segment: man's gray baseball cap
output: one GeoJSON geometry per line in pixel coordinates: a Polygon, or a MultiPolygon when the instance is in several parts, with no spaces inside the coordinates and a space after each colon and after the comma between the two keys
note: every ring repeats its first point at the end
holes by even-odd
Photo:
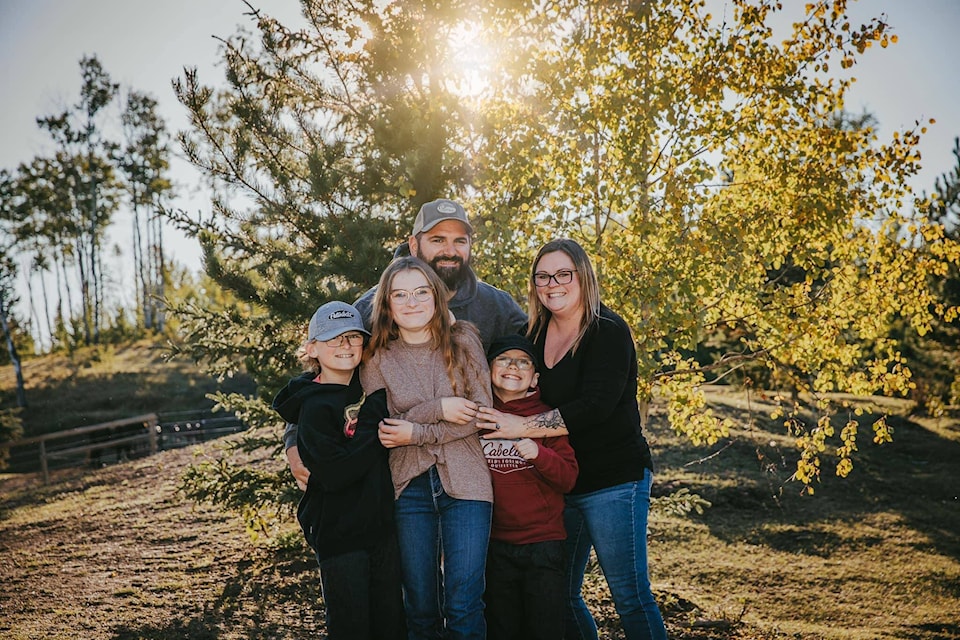
{"type": "Polygon", "coordinates": [[[464,208],[458,203],[448,199],[438,199],[422,205],[415,220],[412,233],[415,236],[423,232],[427,232],[440,222],[447,220],[455,220],[465,225],[469,234],[473,235],[473,229],[467,218],[464,208]]]}
{"type": "Polygon", "coordinates": [[[340,301],[332,301],[320,306],[314,314],[309,324],[308,339],[322,341],[329,340],[350,331],[356,331],[370,336],[369,332],[364,328],[359,311],[351,305],[340,301]]]}

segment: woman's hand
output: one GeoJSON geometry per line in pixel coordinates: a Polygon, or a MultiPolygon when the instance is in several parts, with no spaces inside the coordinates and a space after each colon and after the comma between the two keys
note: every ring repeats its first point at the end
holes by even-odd
{"type": "Polygon", "coordinates": [[[485,439],[518,439],[524,437],[526,428],[524,417],[505,413],[489,407],[479,407],[477,413],[477,430],[488,431],[480,436],[485,439]]]}
{"type": "Polygon", "coordinates": [[[443,419],[448,422],[456,424],[467,424],[477,416],[477,411],[479,407],[476,403],[468,399],[460,397],[443,397],[441,400],[441,407],[443,419]]]}
{"type": "Polygon", "coordinates": [[[406,446],[412,444],[413,423],[405,420],[393,418],[385,418],[379,424],[378,436],[383,446],[387,448],[394,448],[400,446],[406,446]]]}

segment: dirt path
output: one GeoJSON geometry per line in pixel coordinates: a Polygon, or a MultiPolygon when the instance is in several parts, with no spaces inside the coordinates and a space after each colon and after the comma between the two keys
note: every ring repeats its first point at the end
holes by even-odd
{"type": "MultiPolygon", "coordinates": [[[[0,637],[11,640],[243,640],[314,639],[324,637],[324,624],[317,569],[307,550],[280,551],[252,544],[238,518],[211,508],[194,505],[176,492],[180,476],[195,459],[192,450],[180,449],[82,474],[63,471],[47,488],[35,477],[0,478],[0,637]]],[[[745,628],[686,627],[688,603],[668,596],[673,608],[663,610],[674,640],[709,638],[746,640],[751,637],[745,628]]],[[[609,595],[590,584],[605,586],[599,576],[588,576],[588,589],[597,593],[590,602],[605,640],[622,638],[609,595]]]]}
{"type": "Polygon", "coordinates": [[[189,503],[176,493],[176,480],[193,456],[188,450],[166,452],[150,459],[112,466],[81,477],[65,478],[45,489],[21,480],[0,482],[3,515],[0,524],[0,635],[6,638],[130,639],[135,638],[315,638],[322,619],[312,567],[307,557],[286,560],[251,544],[237,518],[189,503]]]}

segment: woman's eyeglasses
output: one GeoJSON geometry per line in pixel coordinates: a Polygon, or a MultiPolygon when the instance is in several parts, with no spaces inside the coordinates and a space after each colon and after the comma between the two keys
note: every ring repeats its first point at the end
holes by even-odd
{"type": "Polygon", "coordinates": [[[533,366],[532,360],[525,358],[514,358],[506,356],[499,356],[493,360],[494,364],[503,368],[507,368],[513,365],[520,370],[530,370],[533,366]]]}
{"type": "Polygon", "coordinates": [[[345,342],[351,347],[362,346],[364,342],[364,335],[357,333],[353,333],[349,334],[344,334],[323,342],[328,346],[336,348],[343,346],[345,342]]]}
{"type": "Polygon", "coordinates": [[[533,282],[536,287],[547,287],[552,279],[558,285],[564,285],[572,282],[575,271],[573,270],[560,270],[553,274],[549,274],[545,272],[537,272],[533,274],[533,282]]]}
{"type": "Polygon", "coordinates": [[[411,298],[417,302],[425,302],[431,299],[433,295],[433,290],[429,287],[419,287],[411,291],[399,289],[392,290],[389,294],[389,298],[392,303],[399,305],[407,304],[411,298]]]}

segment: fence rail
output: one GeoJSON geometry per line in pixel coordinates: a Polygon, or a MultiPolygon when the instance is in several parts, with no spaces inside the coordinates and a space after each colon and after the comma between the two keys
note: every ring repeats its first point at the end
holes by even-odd
{"type": "Polygon", "coordinates": [[[45,484],[49,482],[51,464],[58,468],[88,464],[98,465],[142,455],[152,455],[161,450],[175,449],[244,430],[246,426],[233,416],[209,417],[209,411],[175,412],[164,415],[152,413],[25,438],[16,441],[0,443],[0,449],[10,449],[11,470],[24,471],[36,471],[38,465],[45,484]]]}
{"type": "Polygon", "coordinates": [[[145,438],[149,444],[151,454],[157,452],[156,432],[159,421],[157,414],[145,414],[138,416],[65,430],[26,438],[6,444],[6,446],[24,446],[34,444],[39,444],[39,458],[41,471],[44,483],[49,483],[49,458],[68,458],[80,453],[89,453],[120,445],[122,441],[128,443],[141,441],[145,438]],[[96,434],[102,437],[94,437],[92,442],[88,440],[86,444],[69,444],[48,451],[48,444],[59,440],[76,441],[77,436],[86,436],[96,434]],[[129,427],[145,430],[145,434],[127,435],[130,431],[129,427]],[[121,437],[109,438],[110,434],[118,429],[123,429],[121,437]]]}

